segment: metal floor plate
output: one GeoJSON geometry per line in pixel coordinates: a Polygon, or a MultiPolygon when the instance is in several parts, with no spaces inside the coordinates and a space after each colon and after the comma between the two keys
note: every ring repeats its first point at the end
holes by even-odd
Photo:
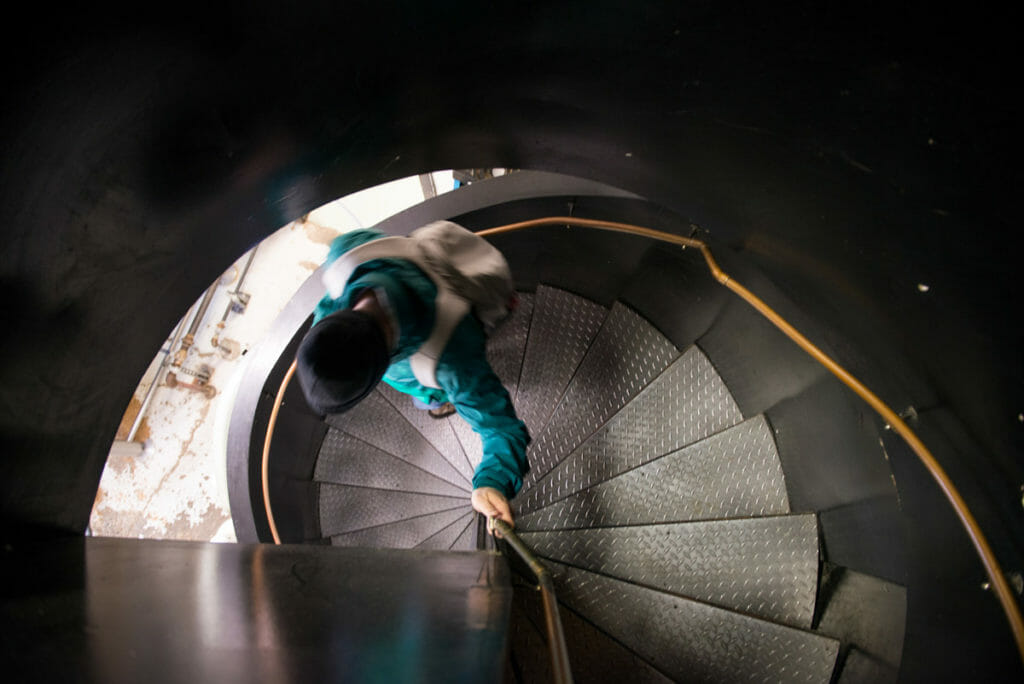
{"type": "Polygon", "coordinates": [[[466,495],[468,487],[460,487],[408,463],[394,455],[386,453],[340,430],[329,428],[321,447],[314,472],[314,479],[318,482],[452,496],[466,495]]]}
{"type": "Polygon", "coordinates": [[[536,437],[528,452],[531,469],[524,482],[524,489],[543,476],[582,443],[662,372],[679,354],[678,350],[652,326],[625,305],[615,303],[541,434],[536,437]]]}
{"type": "Polygon", "coordinates": [[[541,285],[537,288],[531,325],[524,357],[520,383],[514,400],[519,417],[523,420],[532,436],[539,434],[607,315],[607,309],[588,300],[568,292],[541,285]]]}
{"type": "Polygon", "coordinates": [[[401,520],[397,522],[331,536],[331,544],[337,546],[346,546],[384,548],[411,548],[418,545],[466,515],[468,506],[401,520]]]}
{"type": "MultiPolygon", "coordinates": [[[[672,681],[624,646],[573,612],[560,605],[559,613],[565,636],[573,678],[579,682],[618,682],[666,684],[672,681]]],[[[550,653],[547,646],[545,621],[539,592],[533,587],[514,585],[512,612],[512,648],[522,652],[523,684],[553,681],[550,672],[550,653]]]]}
{"type": "Polygon", "coordinates": [[[526,492],[519,504],[521,512],[537,510],[574,493],[714,434],[740,422],[742,417],[727,388],[706,357],[697,347],[691,347],[596,433],[526,492]]]}
{"type": "Polygon", "coordinates": [[[832,639],[598,575],[549,561],[560,600],[676,681],[695,682],[811,682],[826,684],[830,681],[840,644],[832,639]]]}
{"type": "Polygon", "coordinates": [[[450,550],[465,551],[473,551],[477,550],[477,528],[475,517],[463,531],[452,545],[450,550]]]}
{"type": "Polygon", "coordinates": [[[487,359],[495,373],[509,392],[511,397],[515,397],[521,373],[527,338],[529,333],[534,305],[534,295],[530,293],[519,293],[519,306],[504,323],[487,339],[487,359]]]}
{"type": "Polygon", "coordinates": [[[813,618],[818,576],[818,528],[814,514],[779,517],[544,532],[521,532],[522,540],[540,556],[619,579],[796,627],[810,629],[813,618]]]}
{"type": "Polygon", "coordinates": [[[448,419],[440,419],[432,417],[427,410],[416,408],[411,397],[400,392],[382,382],[376,390],[399,413],[404,417],[415,430],[435,448],[440,455],[468,481],[472,479],[473,471],[458,439],[448,419]]]}
{"type": "Polygon", "coordinates": [[[451,497],[337,485],[324,483],[320,485],[319,505],[322,536],[332,536],[407,519],[419,516],[457,508],[464,511],[468,497],[451,497]]]}
{"type": "Polygon", "coordinates": [[[426,549],[446,550],[451,549],[459,538],[465,531],[475,521],[475,514],[471,509],[462,514],[459,518],[434,534],[427,538],[417,544],[417,548],[426,549]]]}
{"type": "Polygon", "coordinates": [[[327,417],[326,421],[331,426],[348,433],[388,453],[395,455],[412,464],[462,488],[466,488],[470,481],[447,460],[378,392],[374,391],[361,402],[346,413],[327,417]]]}
{"type": "MultiPolygon", "coordinates": [[[[565,498],[550,506],[517,516],[517,528],[526,531],[656,523],[778,515],[790,512],[783,475],[770,429],[762,416],[757,416],[715,435],[565,498]]],[[[585,472],[577,475],[581,480],[590,480],[595,477],[585,472]]]]}

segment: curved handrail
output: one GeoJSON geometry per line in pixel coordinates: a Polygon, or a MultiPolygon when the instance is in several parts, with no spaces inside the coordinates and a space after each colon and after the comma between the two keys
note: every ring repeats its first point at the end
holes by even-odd
{"type": "Polygon", "coordinates": [[[553,677],[556,684],[571,684],[573,680],[563,630],[557,605],[553,582],[549,571],[513,531],[513,527],[506,522],[497,518],[488,517],[488,529],[494,532],[495,536],[502,538],[515,550],[535,575],[541,592],[553,669],[553,677]]]}
{"type": "Polygon", "coordinates": [[[547,217],[479,231],[480,235],[485,236],[549,225],[571,225],[644,236],[700,250],[715,279],[741,297],[871,406],[907,443],[935,480],[955,511],[973,544],[1010,625],[1020,656],[1024,661],[1024,620],[1009,583],[985,536],[962,496],[938,461],[902,418],[861,382],[798,331],[763,301],[720,269],[705,242],[629,224],[571,217],[547,217]]]}
{"type": "MultiPolygon", "coordinates": [[[[573,217],[545,217],[477,231],[482,237],[544,226],[576,226],[636,235],[700,250],[714,278],[747,302],[872,407],[896,433],[901,436],[933,477],[952,506],[972,542],[1009,623],[1022,661],[1024,661],[1024,621],[1008,581],[985,536],[962,496],[938,461],[902,418],[861,382],[798,331],[762,300],[722,271],[713,257],[707,244],[700,240],[679,236],[632,224],[573,217]]],[[[277,394],[264,446],[262,471],[264,503],[275,543],[280,544],[270,507],[267,464],[273,427],[284,391],[295,369],[294,361],[277,394]]]]}

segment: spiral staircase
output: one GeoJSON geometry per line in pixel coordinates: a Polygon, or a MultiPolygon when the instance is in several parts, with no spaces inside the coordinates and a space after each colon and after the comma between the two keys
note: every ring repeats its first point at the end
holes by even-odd
{"type": "MultiPolygon", "coordinates": [[[[706,334],[674,342],[633,307],[620,300],[606,305],[562,288],[541,283],[521,295],[521,308],[489,339],[488,356],[534,439],[528,451],[531,468],[514,503],[518,533],[553,572],[576,681],[809,682],[895,681],[902,638],[904,588],[880,578],[849,571],[838,592],[827,580],[844,572],[821,558],[819,520],[814,510],[793,510],[772,424],[765,411],[744,412],[701,342],[748,334],[735,328],[736,316],[716,314],[706,334]],[[868,595],[883,598],[873,608],[862,601],[868,595]],[[874,631],[849,627],[874,621],[874,631]]],[[[410,399],[382,383],[358,408],[329,418],[313,471],[316,523],[321,543],[343,546],[472,551],[492,544],[468,503],[472,473],[481,456],[479,439],[457,415],[439,420],[414,407],[410,399]]],[[[526,572],[520,572],[513,602],[506,679],[513,683],[551,680],[540,601],[526,572]]],[[[694,279],[688,296],[727,309],[709,283],[694,279]]]]}

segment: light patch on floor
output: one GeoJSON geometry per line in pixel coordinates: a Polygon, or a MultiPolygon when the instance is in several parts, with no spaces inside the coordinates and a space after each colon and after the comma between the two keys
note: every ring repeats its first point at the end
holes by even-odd
{"type": "MultiPolygon", "coordinates": [[[[330,203],[281,228],[258,245],[249,265],[249,252],[240,256],[211,287],[214,291],[181,367],[164,368],[133,442],[125,441],[166,355],[158,351],[127,408],[105,466],[90,521],[89,535],[224,542],[236,541],[230,518],[226,479],[226,434],[235,392],[249,350],[257,346],[281,310],[322,261],[334,236],[353,229],[371,226],[424,200],[424,189],[417,176],[371,188],[330,203]],[[249,296],[244,311],[233,310],[240,298],[237,291],[249,296]],[[167,382],[168,369],[178,382],[167,382]]],[[[187,333],[206,293],[198,291],[195,306],[182,314],[182,330],[187,333]]],[[[438,192],[454,188],[451,171],[432,174],[438,192]]],[[[171,329],[162,351],[174,355],[178,348],[169,349],[175,334],[171,329]]]]}

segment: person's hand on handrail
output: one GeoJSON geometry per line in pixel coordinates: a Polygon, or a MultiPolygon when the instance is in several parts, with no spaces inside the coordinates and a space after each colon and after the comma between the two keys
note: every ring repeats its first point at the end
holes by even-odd
{"type": "Polygon", "coordinates": [[[473,490],[471,498],[472,505],[475,510],[489,518],[496,517],[506,522],[514,528],[514,521],[510,505],[505,495],[497,489],[490,487],[480,487],[473,490]]]}

